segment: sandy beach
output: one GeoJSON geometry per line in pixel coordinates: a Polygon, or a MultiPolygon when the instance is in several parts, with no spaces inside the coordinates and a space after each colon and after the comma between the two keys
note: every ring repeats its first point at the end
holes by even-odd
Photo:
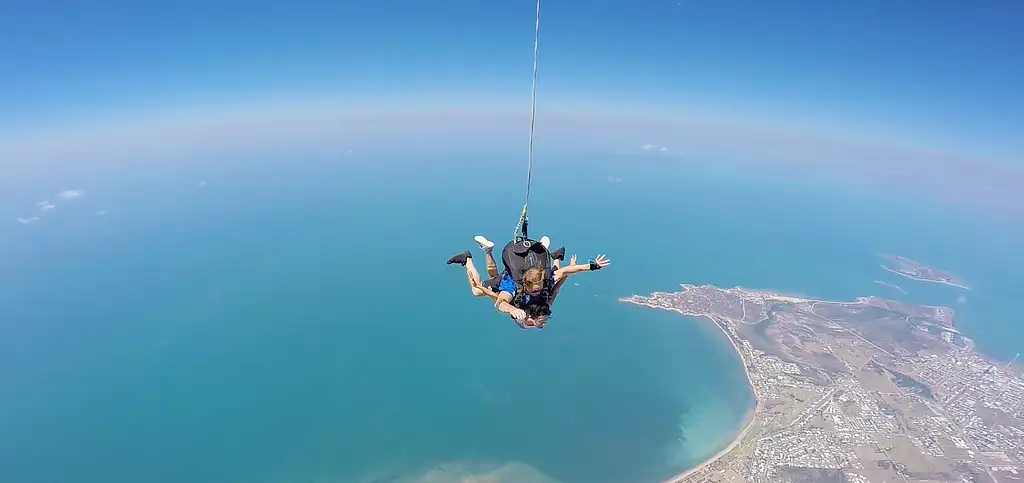
{"type": "Polygon", "coordinates": [[[687,477],[700,471],[721,458],[736,448],[752,428],[757,416],[762,408],[762,401],[758,398],[751,382],[747,361],[745,360],[742,352],[736,342],[730,334],[710,317],[705,315],[704,317],[711,321],[714,325],[720,329],[733,346],[736,353],[740,356],[749,388],[755,399],[755,406],[745,416],[745,423],[743,428],[733,439],[730,443],[719,451],[696,466],[680,473],[665,481],[665,483],[677,483],[682,481],[687,477]]]}
{"type": "Polygon", "coordinates": [[[665,483],[677,483],[682,481],[689,476],[700,471],[709,465],[713,463],[733,450],[743,439],[752,427],[760,407],[760,402],[758,401],[753,409],[750,410],[745,417],[746,422],[744,427],[728,445],[698,465],[681,473],[680,473],[665,481],[665,483]]]}

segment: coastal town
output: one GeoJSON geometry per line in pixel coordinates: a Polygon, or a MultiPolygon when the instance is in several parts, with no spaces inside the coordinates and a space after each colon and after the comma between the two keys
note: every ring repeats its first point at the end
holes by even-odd
{"type": "Polygon", "coordinates": [[[739,353],[756,400],[745,427],[730,445],[702,464],[668,480],[673,483],[692,482],[845,482],[868,483],[924,481],[1009,482],[1024,480],[1024,380],[1007,364],[999,364],[972,350],[974,344],[954,327],[954,312],[950,308],[917,305],[874,297],[841,302],[808,299],[737,287],[724,289],[709,285],[682,285],[681,292],[629,296],[620,301],[711,319],[739,353]]]}

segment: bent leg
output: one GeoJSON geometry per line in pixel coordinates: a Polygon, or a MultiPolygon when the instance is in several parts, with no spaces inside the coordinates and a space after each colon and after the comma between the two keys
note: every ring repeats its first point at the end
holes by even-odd
{"type": "Polygon", "coordinates": [[[485,290],[482,286],[480,275],[471,258],[466,260],[465,266],[467,277],[473,296],[477,297],[486,295],[485,290]]]}
{"type": "Polygon", "coordinates": [[[492,287],[487,284],[492,281],[482,282],[480,280],[480,275],[470,259],[466,263],[467,275],[472,293],[474,297],[486,296],[497,302],[498,294],[492,287]]]}
{"type": "Polygon", "coordinates": [[[490,279],[498,276],[498,272],[497,265],[495,260],[491,249],[484,250],[485,256],[485,263],[486,271],[490,279]]]}
{"type": "Polygon", "coordinates": [[[553,265],[556,269],[560,267],[560,263],[564,261],[565,252],[565,248],[564,246],[550,251],[550,254],[554,261],[553,265]]]}
{"type": "Polygon", "coordinates": [[[497,276],[497,266],[493,254],[493,249],[495,244],[482,235],[477,235],[474,240],[485,254],[485,266],[489,278],[493,278],[497,276]]]}
{"type": "Polygon", "coordinates": [[[463,251],[450,258],[447,263],[450,264],[458,264],[465,267],[468,282],[474,296],[492,295],[490,292],[481,282],[479,273],[473,263],[472,257],[469,251],[463,251]]]}
{"type": "Polygon", "coordinates": [[[547,235],[541,237],[540,242],[546,250],[549,250],[549,254],[553,260],[552,265],[553,270],[560,268],[561,262],[564,261],[565,247],[560,247],[552,250],[550,247],[551,240],[547,235]]]}

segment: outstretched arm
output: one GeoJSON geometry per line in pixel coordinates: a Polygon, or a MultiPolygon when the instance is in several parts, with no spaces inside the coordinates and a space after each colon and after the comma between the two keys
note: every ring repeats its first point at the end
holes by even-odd
{"type": "Polygon", "coordinates": [[[523,321],[526,317],[526,313],[521,309],[516,308],[511,302],[512,300],[512,294],[506,291],[501,291],[495,298],[495,308],[502,313],[508,314],[518,321],[523,321]]]}
{"type": "Polygon", "coordinates": [[[564,281],[569,275],[580,272],[597,270],[606,267],[610,264],[610,260],[600,253],[595,259],[588,264],[579,264],[571,263],[564,267],[559,268],[554,275],[555,283],[558,284],[564,281]]]}

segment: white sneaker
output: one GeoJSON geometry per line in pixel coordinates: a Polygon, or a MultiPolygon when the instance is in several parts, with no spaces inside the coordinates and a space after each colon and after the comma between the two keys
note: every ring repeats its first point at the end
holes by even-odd
{"type": "Polygon", "coordinates": [[[488,251],[492,250],[495,244],[483,236],[479,235],[473,238],[479,246],[483,251],[488,251]]]}
{"type": "Polygon", "coordinates": [[[547,250],[548,249],[550,245],[550,241],[549,237],[545,235],[541,237],[539,241],[543,247],[547,250]]]}

